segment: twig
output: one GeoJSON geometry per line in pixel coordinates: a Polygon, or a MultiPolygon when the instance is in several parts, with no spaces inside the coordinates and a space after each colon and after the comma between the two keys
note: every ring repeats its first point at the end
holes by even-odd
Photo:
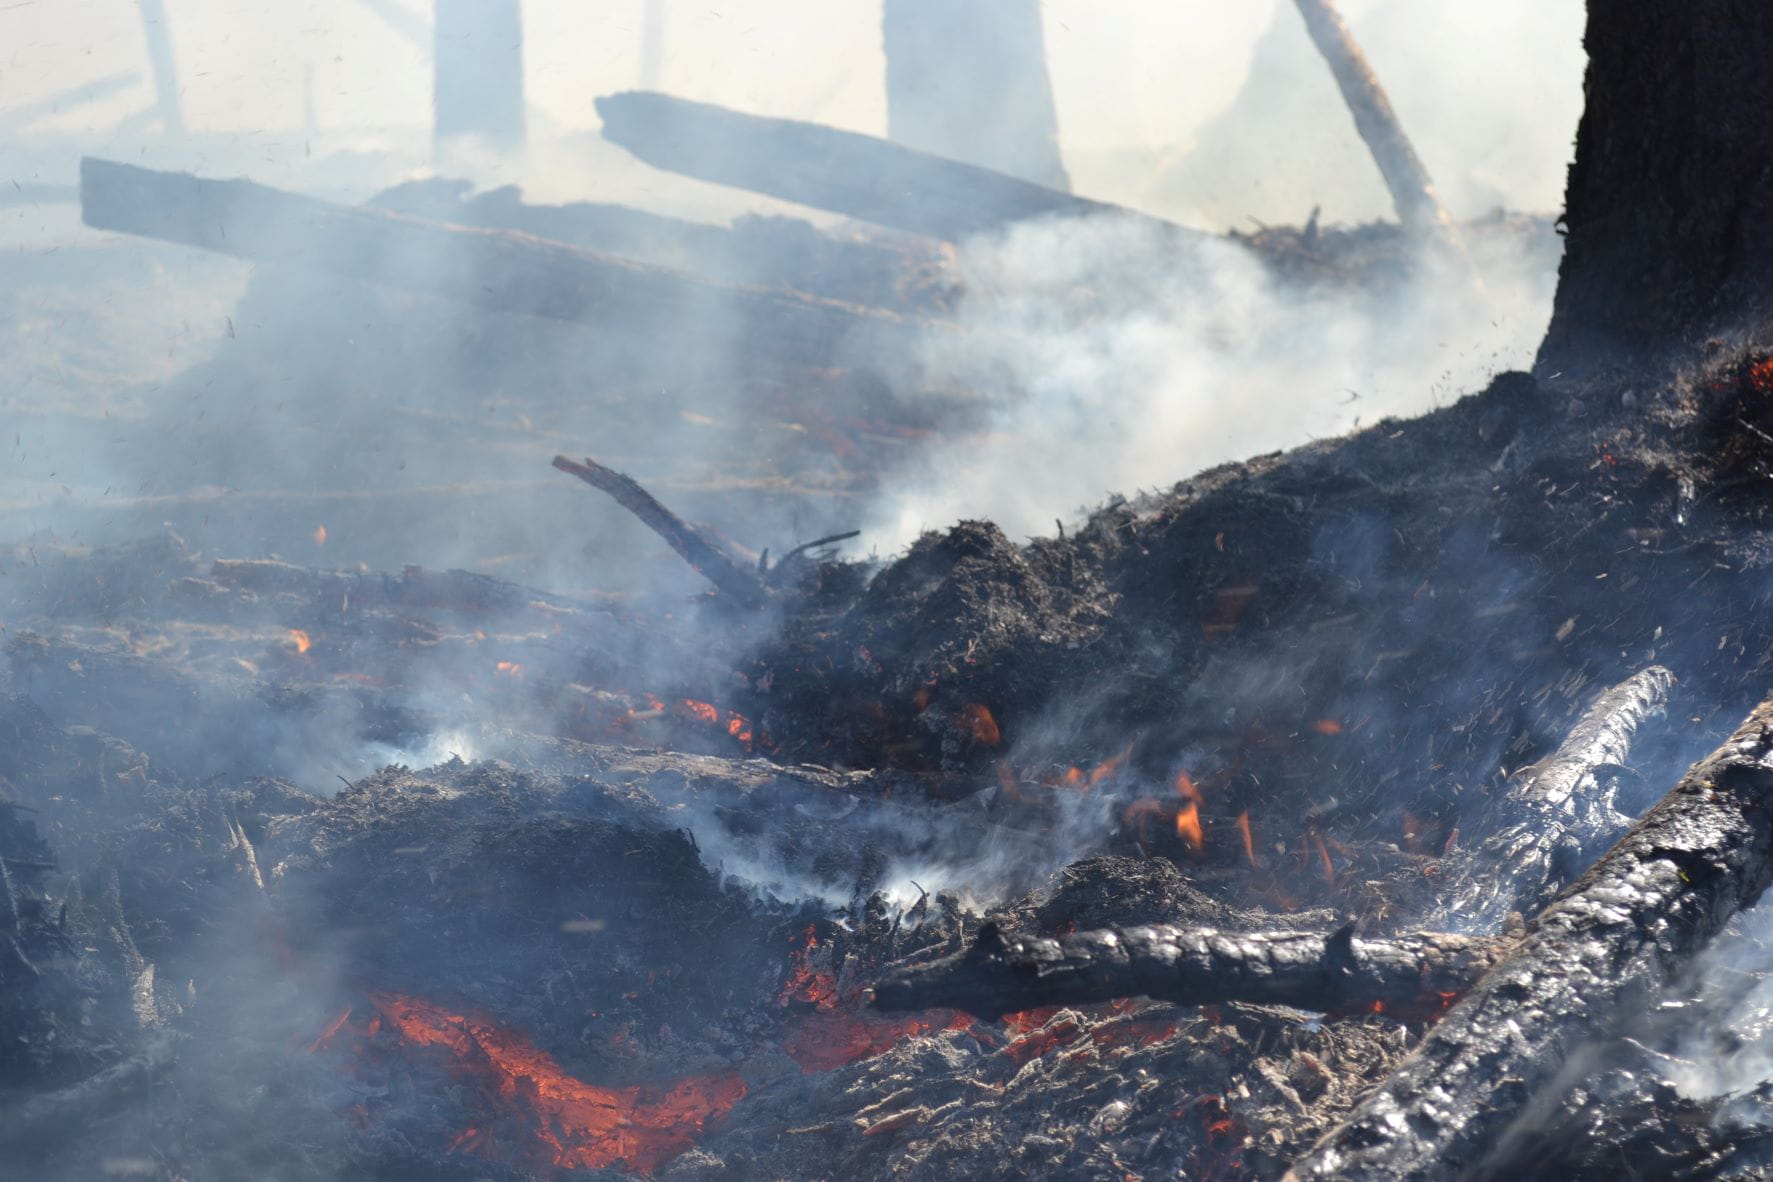
{"type": "Polygon", "coordinates": [[[770,601],[773,594],[756,573],[741,566],[708,542],[690,526],[664,506],[630,477],[603,466],[587,457],[581,463],[557,454],[552,466],[576,477],[610,495],[668,543],[686,562],[736,602],[747,608],[758,609],[770,601]]]}

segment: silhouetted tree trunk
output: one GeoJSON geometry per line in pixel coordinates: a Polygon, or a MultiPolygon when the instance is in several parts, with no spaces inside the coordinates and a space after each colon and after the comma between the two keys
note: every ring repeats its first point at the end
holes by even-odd
{"type": "Polygon", "coordinates": [[[1637,365],[1674,360],[1709,337],[1751,333],[1773,314],[1773,68],[1773,5],[1732,0],[1592,0],[1588,3],[1586,100],[1566,195],[1568,237],[1552,321],[1537,362],[1540,373],[1578,372],[1612,364],[1637,365]]]}
{"type": "Polygon", "coordinates": [[[883,37],[886,58],[889,136],[908,147],[989,168],[1055,189],[1070,191],[1058,148],[1055,107],[1045,52],[1039,0],[884,0],[883,37]]]}

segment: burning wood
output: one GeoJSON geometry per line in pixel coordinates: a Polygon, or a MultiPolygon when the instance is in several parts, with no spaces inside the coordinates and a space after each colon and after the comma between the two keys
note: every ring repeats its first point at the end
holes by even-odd
{"type": "Polygon", "coordinates": [[[788,291],[732,285],[520,234],[439,224],[381,210],[343,206],[239,180],[220,181],[87,158],[81,161],[82,215],[86,225],[177,242],[244,258],[294,265],[460,300],[488,309],[572,321],[606,321],[616,317],[678,329],[689,323],[735,324],[757,355],[780,360],[826,359],[852,333],[876,334],[877,343],[907,345],[915,325],[897,315],[788,291]]]}

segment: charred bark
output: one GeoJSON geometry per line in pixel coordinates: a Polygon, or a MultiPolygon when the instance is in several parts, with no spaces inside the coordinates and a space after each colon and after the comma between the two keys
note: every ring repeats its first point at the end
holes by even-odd
{"type": "Polygon", "coordinates": [[[656,167],[822,209],[861,220],[942,239],[958,240],[1028,218],[1112,213],[1142,219],[1175,235],[1196,236],[1194,232],[1113,205],[1078,197],[973,165],[949,160],[874,137],[803,122],[762,117],[654,93],[626,92],[597,99],[604,136],[656,167]]]}
{"type": "Polygon", "coordinates": [[[1568,235],[1550,327],[1536,365],[1543,374],[1675,360],[1711,335],[1755,330],[1773,313],[1773,145],[1773,76],[1764,66],[1773,55],[1773,8],[1725,0],[1697,0],[1683,4],[1650,4],[1635,0],[1593,0],[1588,4],[1586,100],[1565,200],[1568,235]]]}
{"type": "Polygon", "coordinates": [[[1356,939],[1352,925],[1332,933],[1283,931],[1245,933],[1164,925],[1103,929],[1052,938],[1003,934],[989,924],[966,953],[932,963],[898,969],[874,986],[875,1006],[886,1011],[953,1007],[984,1017],[1053,1005],[1076,1005],[1136,996],[1192,1005],[1238,1002],[1287,1005],[1316,1012],[1373,1008],[1417,1014],[1437,1014],[1497,959],[1496,941],[1438,933],[1406,933],[1379,940],[1356,939]]]}
{"type": "Polygon", "coordinates": [[[1553,754],[1516,774],[1482,825],[1483,836],[1456,858],[1445,899],[1428,926],[1450,930],[1489,931],[1497,929],[1511,912],[1535,913],[1557,891],[1574,879],[1631,821],[1616,808],[1617,774],[1626,767],[1637,730],[1646,720],[1663,712],[1675,678],[1669,670],[1654,665],[1602,693],[1553,754]]]}
{"type": "Polygon", "coordinates": [[[1578,1065],[1666,986],[1676,971],[1736,913],[1756,901],[1773,875],[1773,698],[1760,704],[1724,745],[1691,769],[1667,796],[1600,861],[1530,924],[1524,936],[1428,1036],[1392,1078],[1293,1167],[1289,1179],[1446,1179],[1473,1176],[1507,1153],[1506,1134],[1578,1065]]]}
{"type": "Polygon", "coordinates": [[[749,355],[800,361],[828,356],[838,344],[857,331],[909,334],[911,322],[890,314],[792,292],[721,284],[703,278],[519,234],[445,225],[372,209],[343,206],[238,180],[218,181],[87,158],[81,164],[82,213],[86,225],[192,245],[243,258],[294,265],[449,298],[492,310],[569,321],[657,324],[662,331],[696,323],[731,325],[742,335],[749,355]]]}

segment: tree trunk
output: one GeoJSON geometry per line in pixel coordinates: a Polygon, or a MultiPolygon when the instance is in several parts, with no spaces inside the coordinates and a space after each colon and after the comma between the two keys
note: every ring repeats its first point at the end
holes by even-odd
{"type": "Polygon", "coordinates": [[[1773,7],[1730,0],[1691,0],[1679,4],[1624,0],[1588,0],[1586,100],[1565,200],[1568,235],[1553,316],[1536,365],[1543,376],[1678,361],[1711,336],[1747,336],[1773,313],[1773,71],[1773,7]]]}
{"type": "Polygon", "coordinates": [[[1070,184],[1059,153],[1055,104],[1046,60],[1039,0],[884,0],[882,20],[890,138],[924,152],[988,168],[1057,190],[1068,191],[1070,184]]]}

